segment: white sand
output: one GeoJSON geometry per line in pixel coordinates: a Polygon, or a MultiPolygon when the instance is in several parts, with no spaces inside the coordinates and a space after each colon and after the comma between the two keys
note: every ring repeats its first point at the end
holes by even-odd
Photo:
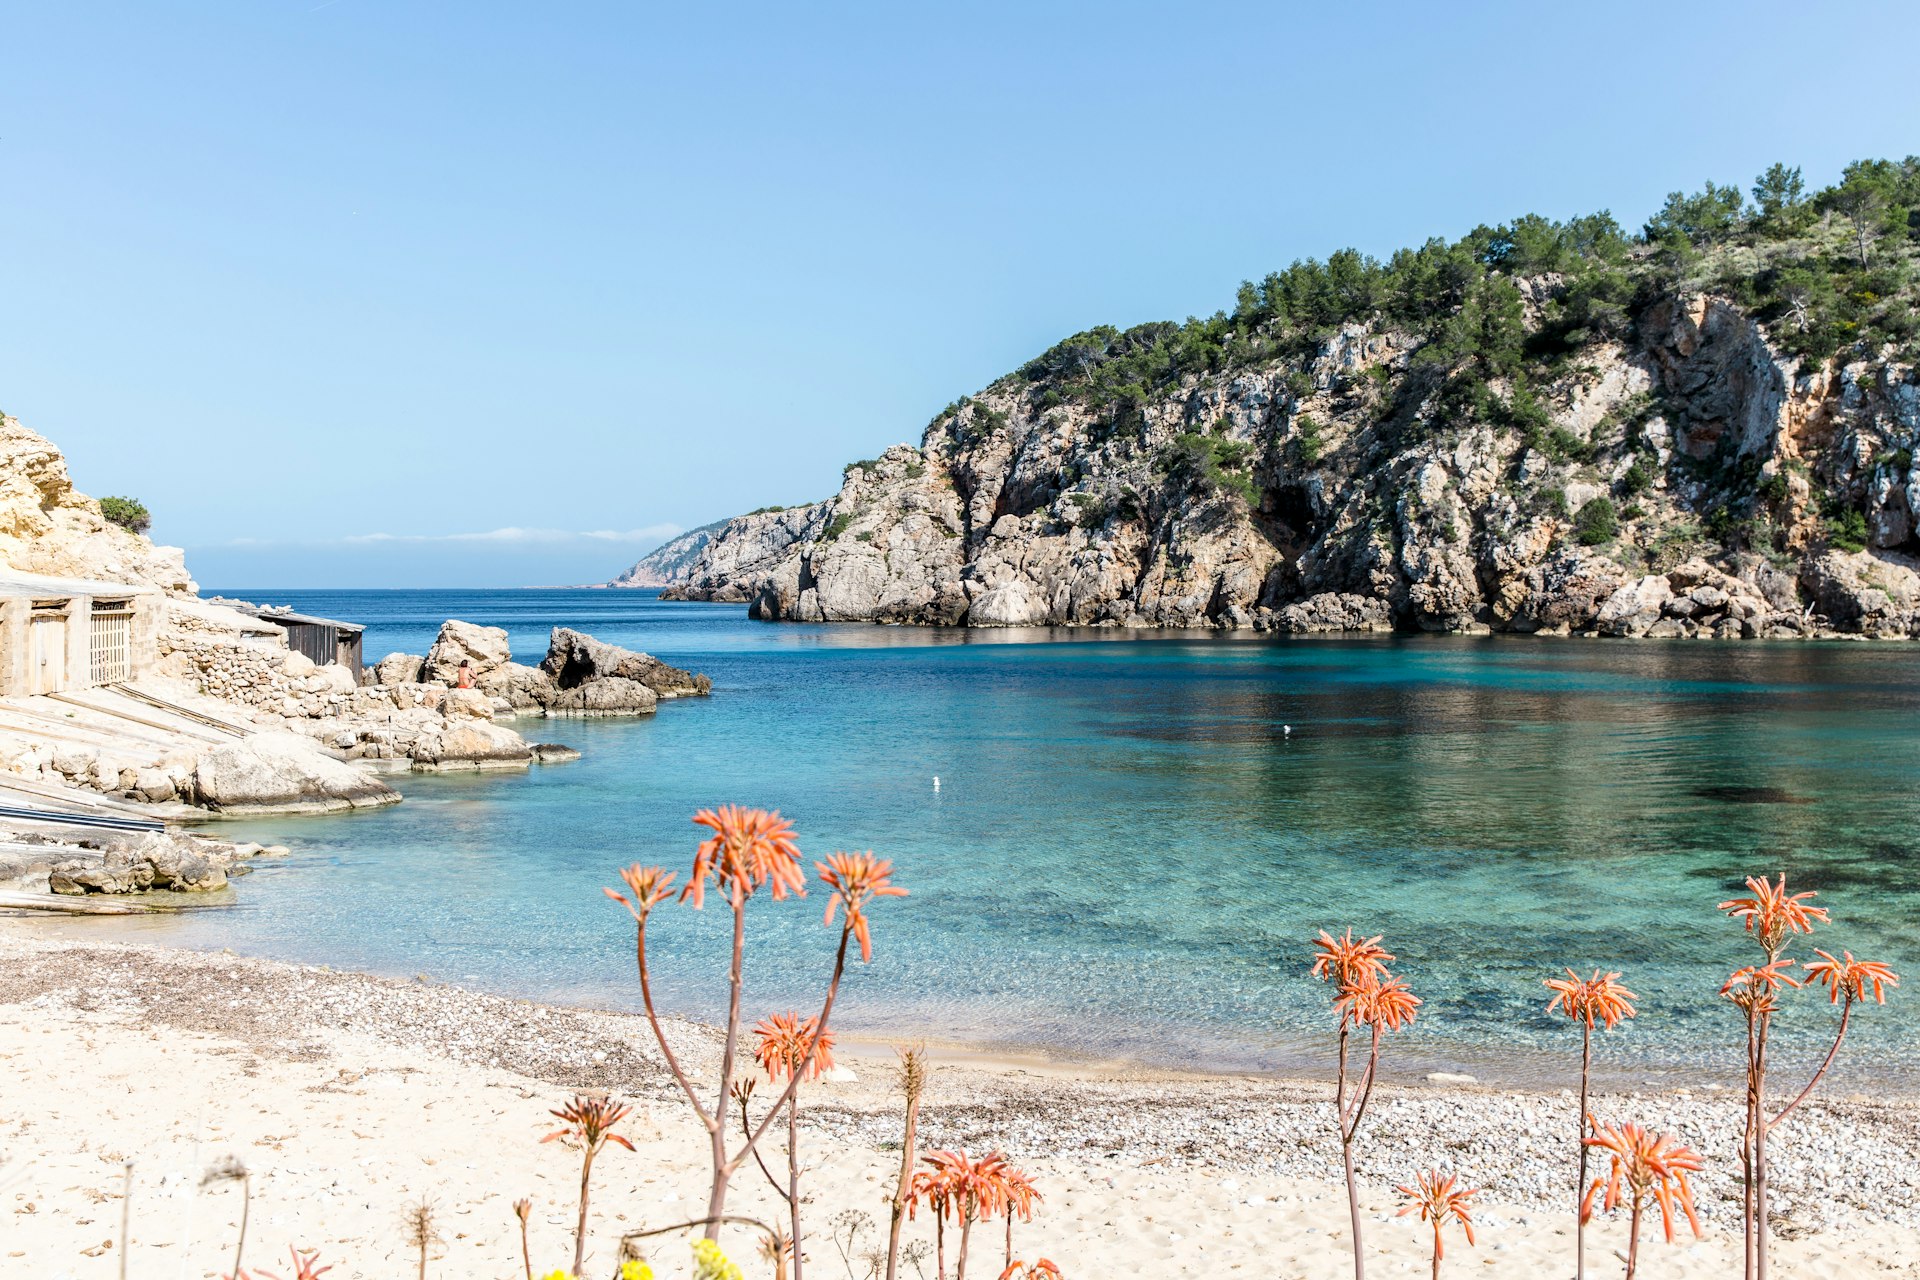
{"type": "MultiPolygon", "coordinates": [[[[217,1275],[230,1267],[241,1198],[233,1184],[199,1189],[200,1173],[223,1156],[239,1157],[254,1172],[249,1261],[283,1271],[288,1245],[319,1249],[333,1280],[413,1274],[401,1224],[402,1205],[427,1196],[437,1205],[442,1236],[430,1275],[504,1280],[521,1275],[511,1200],[532,1196],[536,1272],[569,1263],[578,1159],[559,1145],[537,1143],[567,1087],[360,1031],[315,1033],[311,1007],[279,997],[283,1036],[205,1034],[108,998],[82,1000],[39,981],[33,991],[1,992],[0,1023],[0,1202],[6,1208],[0,1277],[102,1280],[118,1275],[123,1162],[132,1161],[130,1276],[187,1279],[217,1275]]],[[[1033,1223],[1016,1228],[1017,1252],[1050,1256],[1075,1280],[1159,1276],[1342,1277],[1351,1275],[1344,1196],[1339,1184],[1166,1159],[1103,1158],[1078,1150],[1050,1158],[1021,1153],[1047,1197],[1033,1223]]],[[[686,1114],[650,1088],[628,1127],[639,1152],[608,1149],[597,1168],[590,1275],[607,1275],[620,1231],[695,1216],[704,1204],[704,1136],[686,1114]]],[[[842,1209],[864,1210],[879,1227],[898,1156],[862,1142],[802,1132],[809,1163],[809,1277],[865,1276],[864,1265],[845,1266],[825,1231],[842,1209]]],[[[1571,1275],[1571,1223],[1563,1210],[1488,1200],[1476,1249],[1452,1238],[1443,1275],[1522,1278],[1571,1275]]],[[[1920,1229],[1902,1222],[1862,1222],[1776,1243],[1774,1275],[1783,1278],[1920,1276],[1920,1229]]],[[[1391,1188],[1367,1187],[1369,1275],[1427,1275],[1426,1229],[1391,1214],[1391,1188]]],[[[1737,1241],[1716,1227],[1705,1241],[1666,1245],[1652,1228],[1642,1247],[1643,1277],[1738,1276],[1737,1241]]],[[[818,1085],[812,1098],[864,1109],[885,1102],[874,1070],[864,1082],[818,1085]]],[[[1609,1223],[1590,1239],[1589,1272],[1616,1276],[1625,1230],[1609,1223]]],[[[729,1208],[767,1218],[778,1210],[759,1173],[748,1166],[729,1208]]],[[[999,1275],[1000,1229],[994,1222],[976,1232],[974,1277],[999,1275]]],[[[972,1068],[940,1079],[946,1096],[990,1094],[993,1075],[972,1068]]],[[[0,972],[22,974],[47,945],[6,937],[0,972]]],[[[652,1253],[663,1277],[688,1274],[686,1246],[673,1237],[652,1253]]],[[[749,1278],[771,1275],[744,1233],[727,1239],[749,1278]]],[[[267,973],[258,963],[200,956],[179,963],[241,975],[267,973]]],[[[179,999],[218,1004],[223,993],[205,988],[179,999]]],[[[86,965],[87,948],[60,948],[62,961],[86,965]]],[[[878,1228],[860,1240],[861,1252],[884,1242],[878,1228]]],[[[147,952],[154,964],[179,953],[147,952]]]]}

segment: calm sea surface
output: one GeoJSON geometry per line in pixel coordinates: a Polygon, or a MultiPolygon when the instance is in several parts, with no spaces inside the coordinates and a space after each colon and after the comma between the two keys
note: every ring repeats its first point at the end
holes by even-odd
{"type": "MultiPolygon", "coordinates": [[[[398,777],[407,803],[373,814],[226,824],[223,830],[291,843],[296,855],[235,883],[232,909],[100,926],[97,932],[371,969],[537,997],[634,1007],[629,917],[599,894],[625,862],[689,863],[695,808],[733,801],[778,808],[795,822],[806,853],[869,848],[893,859],[912,896],[875,909],[876,959],[851,977],[843,1033],[897,1035],[1223,1070],[1297,1070],[1325,1059],[1327,993],[1305,977],[1308,943],[1321,926],[1381,933],[1427,1005],[1398,1051],[1399,1074],[1448,1066],[1501,1080],[1559,1079],[1576,1040],[1542,1015],[1541,979],[1563,966],[1619,968],[1643,998],[1641,1018],[1607,1039],[1602,1054],[1634,1080],[1734,1080],[1739,1024],[1716,992],[1728,969],[1751,958],[1739,930],[1713,911],[1747,873],[1784,870],[1835,916],[1816,943],[1912,967],[1920,958],[1920,646],[1436,638],[1320,639],[1096,633],[986,633],[749,623],[740,607],[660,603],[649,593],[573,590],[490,592],[246,592],[232,593],[368,623],[367,655],[423,650],[447,616],[507,627],[519,658],[537,662],[553,624],[567,624],[711,675],[713,697],[670,704],[646,721],[522,721],[527,736],[581,747],[584,760],[516,775],[398,777]]],[[[821,896],[757,906],[749,975],[755,1014],[814,998],[829,959],[821,896]]],[[[668,907],[657,917],[666,1002],[695,1015],[719,1010],[725,914],[668,907]]],[[[1851,1076],[1915,1082],[1919,981],[1858,1019],[1851,1076]]],[[[1797,996],[1784,1020],[1787,1056],[1807,1056],[1833,1023],[1823,998],[1797,996]]]]}

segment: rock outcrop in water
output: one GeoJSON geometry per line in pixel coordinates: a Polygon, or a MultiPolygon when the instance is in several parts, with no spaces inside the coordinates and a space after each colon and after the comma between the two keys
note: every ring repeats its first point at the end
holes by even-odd
{"type": "Polygon", "coordinates": [[[628,650],[564,627],[552,630],[547,653],[537,668],[512,662],[506,631],[454,620],[445,623],[425,659],[405,654],[390,654],[372,669],[372,688],[397,697],[413,696],[409,691],[432,686],[437,705],[463,694],[460,690],[437,691],[455,680],[461,660],[467,662],[475,683],[475,691],[463,691],[500,711],[538,711],[551,716],[651,714],[660,699],[708,695],[712,685],[708,677],[673,667],[648,654],[628,650]]]}
{"type": "MultiPolygon", "coordinates": [[[[662,594],[669,598],[747,602],[755,618],[987,626],[1070,624],[1320,631],[1397,629],[1733,637],[1920,636],[1920,401],[1909,223],[1895,219],[1868,241],[1832,193],[1746,215],[1701,215],[1698,197],[1676,197],[1643,237],[1628,239],[1603,215],[1561,225],[1530,218],[1376,263],[1348,252],[1246,285],[1231,316],[1079,334],[936,416],[920,440],[847,467],[841,491],[822,503],[728,520],[662,594]]],[[[1920,162],[1888,167],[1884,200],[1920,211],[1920,162]]]]}

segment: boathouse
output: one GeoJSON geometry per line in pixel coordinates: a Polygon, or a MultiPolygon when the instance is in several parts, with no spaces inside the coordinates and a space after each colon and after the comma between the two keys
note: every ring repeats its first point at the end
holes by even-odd
{"type": "Polygon", "coordinates": [[[360,624],[302,614],[286,609],[246,606],[241,612],[282,629],[288,648],[305,656],[317,665],[338,664],[349,669],[357,682],[362,672],[364,627],[360,624]]]}
{"type": "Polygon", "coordinates": [[[147,674],[156,663],[164,595],[154,587],[58,578],[7,571],[0,573],[0,696],[60,693],[125,682],[147,674]]]}

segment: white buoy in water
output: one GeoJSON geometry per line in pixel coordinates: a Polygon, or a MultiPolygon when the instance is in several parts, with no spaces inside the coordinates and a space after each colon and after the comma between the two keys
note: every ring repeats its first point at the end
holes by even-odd
{"type": "Polygon", "coordinates": [[[934,775],[932,780],[933,784],[933,790],[937,793],[940,789],[940,780],[938,775],[934,775]]]}
{"type": "Polygon", "coordinates": [[[1283,736],[1290,736],[1292,731],[1290,724],[1286,725],[1283,725],[1283,736]]]}

